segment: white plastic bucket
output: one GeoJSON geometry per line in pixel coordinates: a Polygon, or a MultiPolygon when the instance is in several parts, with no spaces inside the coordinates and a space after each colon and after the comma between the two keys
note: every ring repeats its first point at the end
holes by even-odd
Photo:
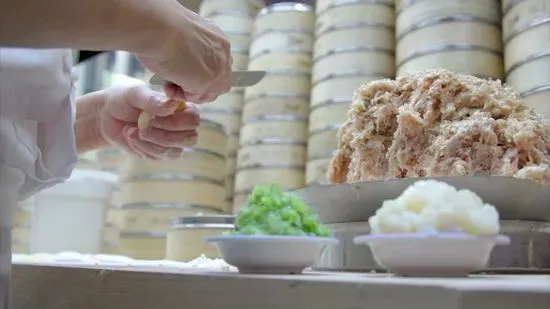
{"type": "Polygon", "coordinates": [[[70,178],[63,183],[54,186],[36,195],[35,210],[32,217],[30,248],[31,253],[56,253],[66,251],[73,251],[81,253],[100,253],[102,242],[102,229],[104,222],[106,205],[118,176],[111,173],[91,170],[74,170],[70,178]]]}

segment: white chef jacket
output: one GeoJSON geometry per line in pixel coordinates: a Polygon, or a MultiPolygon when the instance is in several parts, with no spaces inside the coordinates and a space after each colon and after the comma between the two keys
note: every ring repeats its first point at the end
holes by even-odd
{"type": "Polygon", "coordinates": [[[75,117],[74,98],[74,84],[76,77],[72,68],[72,55],[70,50],[52,49],[28,49],[0,48],[0,308],[10,308],[11,239],[12,213],[17,202],[68,178],[77,161],[76,144],[73,126],[75,117]]]}

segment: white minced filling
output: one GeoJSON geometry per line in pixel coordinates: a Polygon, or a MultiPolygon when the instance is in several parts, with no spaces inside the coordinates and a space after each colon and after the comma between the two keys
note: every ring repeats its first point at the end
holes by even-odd
{"type": "Polygon", "coordinates": [[[459,190],[446,183],[433,180],[421,180],[408,187],[398,198],[385,201],[383,204],[369,220],[372,234],[439,232],[460,232],[469,234],[488,235],[498,234],[500,228],[498,212],[494,206],[484,203],[478,195],[468,190],[459,190]]]}

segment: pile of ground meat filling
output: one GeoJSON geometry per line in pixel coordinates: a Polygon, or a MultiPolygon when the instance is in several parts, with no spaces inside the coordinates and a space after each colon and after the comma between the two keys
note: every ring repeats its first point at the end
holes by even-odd
{"type": "Polygon", "coordinates": [[[550,123],[522,102],[518,95],[498,81],[490,81],[466,75],[456,74],[446,70],[431,70],[400,77],[395,80],[383,80],[372,82],[359,88],[356,92],[346,122],[338,134],[339,146],[332,160],[328,175],[330,182],[337,183],[430,176],[487,175],[508,176],[530,179],[541,184],[550,185],[550,123]]]}

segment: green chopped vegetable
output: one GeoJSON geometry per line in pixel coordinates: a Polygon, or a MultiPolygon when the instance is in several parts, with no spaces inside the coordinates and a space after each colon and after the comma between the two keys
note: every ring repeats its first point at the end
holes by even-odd
{"type": "Polygon", "coordinates": [[[293,194],[284,192],[281,188],[275,185],[269,186],[256,186],[247,199],[247,205],[243,207],[237,215],[235,222],[236,230],[231,232],[231,234],[249,235],[281,235],[304,236],[315,236],[326,237],[331,235],[331,230],[320,223],[316,213],[309,207],[297,196],[293,194]]]}

